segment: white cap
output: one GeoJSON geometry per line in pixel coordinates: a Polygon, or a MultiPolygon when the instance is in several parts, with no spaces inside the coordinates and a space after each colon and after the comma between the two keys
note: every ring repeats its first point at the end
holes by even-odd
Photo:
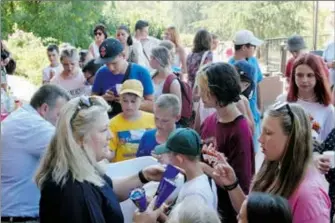
{"type": "Polygon", "coordinates": [[[254,35],[251,31],[247,30],[239,30],[235,35],[235,37],[233,41],[235,45],[239,45],[250,44],[256,46],[260,46],[263,42],[263,41],[254,36],[254,35]]]}

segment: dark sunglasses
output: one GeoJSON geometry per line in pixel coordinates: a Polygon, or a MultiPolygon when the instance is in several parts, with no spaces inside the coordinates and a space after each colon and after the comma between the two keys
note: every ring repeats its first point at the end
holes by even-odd
{"type": "Polygon", "coordinates": [[[104,34],[101,32],[96,32],[94,33],[97,37],[98,34],[100,36],[104,34]]]}
{"type": "Polygon", "coordinates": [[[294,123],[294,115],[291,109],[289,104],[286,102],[282,103],[284,102],[279,102],[273,105],[273,109],[277,110],[275,111],[281,111],[284,107],[287,110],[288,114],[290,117],[292,123],[294,123]]]}
{"type": "Polygon", "coordinates": [[[78,114],[80,110],[89,108],[89,107],[93,106],[92,99],[91,97],[85,96],[81,96],[79,100],[79,102],[75,112],[74,113],[70,121],[71,125],[73,121],[78,114]]]}

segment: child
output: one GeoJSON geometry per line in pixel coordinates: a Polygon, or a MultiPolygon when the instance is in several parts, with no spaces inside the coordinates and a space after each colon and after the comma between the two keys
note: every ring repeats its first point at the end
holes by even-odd
{"type": "Polygon", "coordinates": [[[154,106],[154,113],[156,128],[145,132],[140,142],[138,150],[136,155],[137,157],[144,156],[150,156],[155,147],[160,144],[165,143],[168,137],[172,131],[176,129],[176,124],[179,120],[181,116],[181,103],[179,99],[176,95],[172,94],[162,94],[156,99],[154,106]]]}
{"type": "Polygon", "coordinates": [[[61,73],[60,74],[56,74],[50,81],[51,84],[55,84],[60,86],[62,87],[69,92],[72,98],[74,98],[85,94],[85,84],[86,80],[79,66],[79,55],[76,48],[72,47],[69,47],[65,48],[61,51],[60,60],[62,64],[63,69],[61,73]]]}
{"type": "Polygon", "coordinates": [[[114,153],[114,157],[109,157],[110,161],[117,162],[130,159],[135,158],[139,145],[141,139],[145,131],[149,129],[153,129],[155,127],[154,118],[153,114],[142,111],[139,110],[143,96],[143,86],[140,81],[133,79],[129,79],[124,82],[121,87],[120,92],[120,102],[122,109],[122,113],[119,114],[111,119],[109,127],[112,134],[112,138],[110,144],[110,148],[114,153]]]}
{"type": "Polygon", "coordinates": [[[200,137],[197,132],[192,129],[188,128],[178,128],[171,133],[167,140],[165,144],[160,145],[155,148],[154,153],[157,155],[166,155],[166,163],[179,167],[185,171],[186,181],[180,190],[176,203],[177,204],[181,202],[186,198],[196,196],[200,198],[210,207],[216,210],[217,208],[217,197],[216,186],[213,180],[206,175],[203,171],[200,159],[201,157],[201,141],[200,137]]]}
{"type": "Polygon", "coordinates": [[[59,49],[57,45],[49,45],[47,49],[47,55],[50,62],[50,65],[47,67],[43,69],[43,84],[49,83],[52,78],[56,75],[58,75],[62,72],[63,68],[61,63],[59,61],[59,49]]]}

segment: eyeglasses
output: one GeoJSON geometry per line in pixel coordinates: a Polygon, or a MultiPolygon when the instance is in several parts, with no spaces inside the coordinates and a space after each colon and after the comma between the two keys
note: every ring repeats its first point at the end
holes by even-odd
{"type": "Polygon", "coordinates": [[[100,32],[95,32],[95,34],[94,32],[95,36],[99,35],[100,36],[104,33],[100,32]]]}
{"type": "Polygon", "coordinates": [[[273,105],[273,109],[277,110],[275,111],[280,111],[285,107],[288,112],[288,114],[290,117],[292,123],[294,123],[294,115],[288,103],[286,102],[279,102],[273,105]]]}
{"type": "Polygon", "coordinates": [[[79,102],[75,112],[74,113],[70,121],[71,125],[73,121],[78,114],[80,110],[84,109],[85,107],[86,109],[94,105],[92,102],[92,98],[87,96],[81,96],[79,100],[79,102]]]}

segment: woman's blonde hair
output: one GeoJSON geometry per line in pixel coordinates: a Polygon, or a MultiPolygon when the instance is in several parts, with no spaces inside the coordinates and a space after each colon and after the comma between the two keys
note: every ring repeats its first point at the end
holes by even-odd
{"type": "Polygon", "coordinates": [[[63,58],[68,58],[74,61],[79,62],[79,54],[77,49],[71,46],[67,46],[65,47],[61,50],[60,57],[60,61],[62,61],[65,59],[63,58]]]}
{"type": "Polygon", "coordinates": [[[56,182],[56,184],[63,186],[70,177],[80,182],[86,181],[98,186],[104,185],[104,180],[102,179],[103,171],[99,166],[92,148],[84,143],[88,139],[93,128],[102,116],[102,114],[107,113],[110,107],[102,97],[98,96],[85,97],[83,96],[72,99],[62,108],[56,128],[56,132],[51,141],[37,171],[35,180],[39,188],[42,188],[45,181],[49,178],[56,182]]]}
{"type": "Polygon", "coordinates": [[[284,132],[288,137],[285,150],[280,161],[264,161],[258,173],[253,181],[251,188],[252,191],[263,192],[279,195],[288,199],[293,193],[300,183],[311,161],[312,153],[312,147],[311,124],[309,118],[302,107],[296,104],[284,104],[276,108],[274,106],[267,111],[266,115],[272,117],[280,119],[281,126],[284,132]]]}
{"type": "Polygon", "coordinates": [[[168,223],[219,223],[221,222],[219,216],[217,212],[214,208],[209,207],[207,203],[205,203],[203,199],[198,197],[199,196],[192,196],[186,198],[173,209],[167,222],[168,223]]]}
{"type": "Polygon", "coordinates": [[[175,47],[179,47],[181,46],[181,42],[179,34],[176,28],[177,27],[171,26],[167,28],[167,31],[170,33],[171,37],[171,41],[177,46],[175,47]]]}
{"type": "Polygon", "coordinates": [[[162,46],[158,46],[152,49],[152,55],[159,63],[162,68],[165,68],[170,67],[171,63],[171,56],[170,52],[166,47],[162,46]]]}

